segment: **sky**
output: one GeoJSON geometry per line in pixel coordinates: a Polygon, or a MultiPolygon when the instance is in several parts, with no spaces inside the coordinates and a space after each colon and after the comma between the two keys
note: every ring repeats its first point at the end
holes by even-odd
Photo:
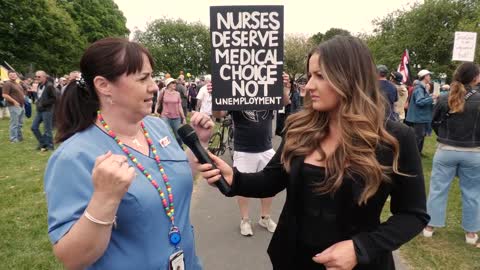
{"type": "Polygon", "coordinates": [[[132,33],[135,28],[144,30],[147,22],[164,17],[174,19],[182,19],[188,22],[200,22],[209,27],[209,7],[227,5],[283,5],[285,14],[284,27],[286,34],[297,34],[312,35],[319,32],[325,33],[329,29],[333,27],[346,29],[352,33],[369,33],[373,30],[372,19],[381,18],[398,9],[408,9],[410,5],[416,2],[423,2],[423,0],[311,0],[269,0],[253,1],[237,0],[233,1],[223,0],[178,0],[174,1],[158,0],[114,0],[127,19],[127,26],[132,33]]]}

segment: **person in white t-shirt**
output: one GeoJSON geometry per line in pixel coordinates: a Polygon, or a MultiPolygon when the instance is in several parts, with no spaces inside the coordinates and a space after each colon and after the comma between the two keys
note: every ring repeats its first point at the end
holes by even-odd
{"type": "Polygon", "coordinates": [[[212,91],[210,82],[211,78],[208,74],[205,78],[206,84],[202,87],[200,89],[196,97],[197,99],[197,105],[200,109],[200,112],[204,113],[210,116],[212,116],[212,96],[211,91],[212,91]]]}

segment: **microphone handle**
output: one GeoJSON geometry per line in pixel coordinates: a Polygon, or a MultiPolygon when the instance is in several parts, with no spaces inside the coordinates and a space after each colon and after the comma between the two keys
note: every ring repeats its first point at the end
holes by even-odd
{"type": "MultiPolygon", "coordinates": [[[[195,147],[192,147],[191,150],[200,163],[203,164],[208,163],[212,165],[212,169],[217,169],[217,168],[213,163],[209,157],[208,154],[200,144],[197,140],[195,147]]],[[[231,192],[231,188],[224,178],[222,174],[220,179],[214,183],[219,190],[220,190],[222,194],[227,195],[231,192]]]]}

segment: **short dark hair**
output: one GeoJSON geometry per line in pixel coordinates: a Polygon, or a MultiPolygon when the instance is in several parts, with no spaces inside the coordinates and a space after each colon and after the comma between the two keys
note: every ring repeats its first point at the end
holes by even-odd
{"type": "Polygon", "coordinates": [[[57,108],[56,118],[57,130],[56,142],[63,142],[76,133],[86,129],[95,122],[98,111],[100,107],[100,101],[94,87],[93,79],[99,75],[110,81],[114,82],[124,74],[128,75],[142,71],[144,62],[143,55],[146,55],[152,67],[154,66],[154,61],[148,50],[138,43],[121,38],[107,38],[96,41],[87,48],[82,57],[80,63],[80,71],[85,82],[85,87],[80,87],[75,80],[68,84],[57,108]]]}
{"type": "Polygon", "coordinates": [[[8,74],[15,73],[16,75],[17,72],[13,70],[8,70],[7,74],[8,72],[8,74]]]}

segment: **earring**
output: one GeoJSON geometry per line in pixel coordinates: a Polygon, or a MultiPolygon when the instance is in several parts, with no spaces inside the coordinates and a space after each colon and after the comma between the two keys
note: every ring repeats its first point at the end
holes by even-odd
{"type": "Polygon", "coordinates": [[[111,97],[107,97],[109,98],[107,99],[110,104],[111,105],[115,104],[114,103],[111,97]]]}

